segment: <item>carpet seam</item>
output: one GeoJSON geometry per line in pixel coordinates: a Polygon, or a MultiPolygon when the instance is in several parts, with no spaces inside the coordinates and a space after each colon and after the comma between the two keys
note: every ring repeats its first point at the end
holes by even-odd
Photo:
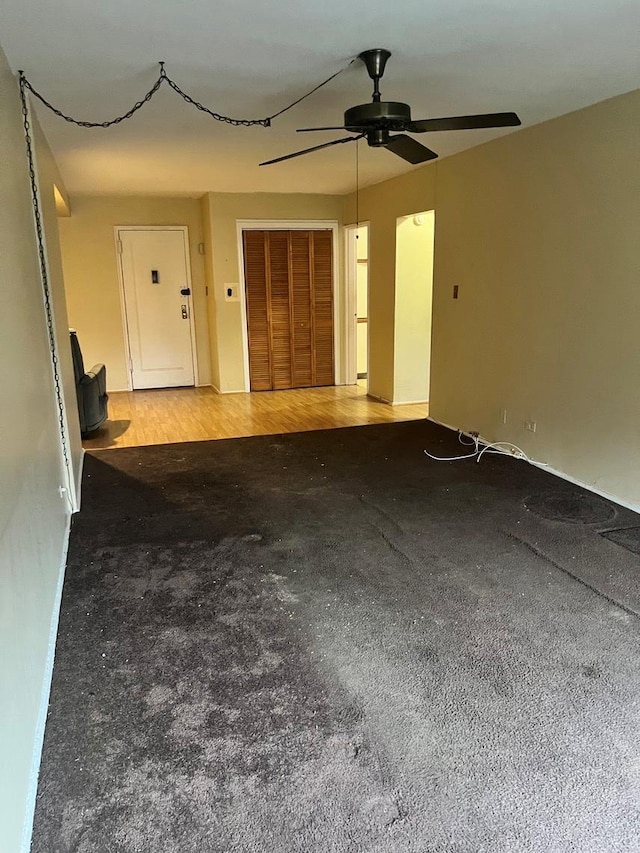
{"type": "Polygon", "coordinates": [[[634,617],[640,620],[640,615],[637,611],[605,593],[565,567],[564,567],[530,543],[516,535],[505,531],[507,537],[521,543],[529,550],[537,556],[547,562],[555,568],[608,602],[634,617]]]}

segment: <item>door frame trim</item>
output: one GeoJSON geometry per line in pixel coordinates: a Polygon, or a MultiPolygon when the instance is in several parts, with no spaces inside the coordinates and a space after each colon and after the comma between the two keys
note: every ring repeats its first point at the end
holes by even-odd
{"type": "MultiPolygon", "coordinates": [[[[366,227],[369,235],[370,229],[370,220],[344,225],[345,245],[345,302],[346,306],[345,323],[345,384],[357,384],[357,256],[355,236],[358,229],[366,227]]],[[[370,256],[367,260],[367,300],[369,305],[370,275],[370,256]]],[[[368,326],[367,331],[367,368],[369,363],[370,330],[368,326]]],[[[367,370],[367,393],[369,388],[369,374],[367,370]]]]}
{"type": "Polygon", "coordinates": [[[332,230],[333,315],[334,359],[334,385],[345,384],[342,363],[342,341],[343,315],[339,272],[340,268],[339,255],[340,251],[339,236],[340,226],[338,220],[285,220],[237,219],[236,224],[239,280],[239,297],[241,312],[243,356],[244,391],[250,393],[248,333],[246,306],[246,289],[244,265],[243,238],[243,230],[283,230],[287,231],[298,230],[332,230]]]}
{"type": "Polygon", "coordinates": [[[194,387],[199,387],[198,355],[196,343],[193,291],[190,248],[188,226],[156,225],[114,225],[114,235],[116,258],[116,264],[118,272],[120,302],[126,364],[127,386],[128,391],[133,391],[133,370],[128,327],[122,256],[118,250],[119,231],[182,231],[186,258],[187,286],[191,292],[189,298],[189,312],[191,347],[194,376],[194,387]]]}

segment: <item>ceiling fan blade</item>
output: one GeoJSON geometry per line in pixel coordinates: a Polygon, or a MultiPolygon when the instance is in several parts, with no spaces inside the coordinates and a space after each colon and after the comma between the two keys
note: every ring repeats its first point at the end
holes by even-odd
{"type": "Polygon", "coordinates": [[[349,129],[344,126],[336,126],[334,127],[323,127],[305,128],[297,129],[296,133],[297,132],[303,132],[324,131],[345,130],[349,129]]]}
{"type": "Polygon", "coordinates": [[[437,154],[420,143],[416,140],[403,134],[398,134],[391,137],[384,147],[403,159],[413,164],[418,164],[433,159],[437,158],[437,154]]]}
{"type": "Polygon", "coordinates": [[[406,128],[408,132],[416,133],[455,130],[517,126],[521,125],[521,121],[515,113],[511,112],[499,113],[417,120],[412,122],[406,128]]]}
{"type": "Polygon", "coordinates": [[[305,149],[267,161],[258,164],[261,166],[273,164],[279,162],[300,156],[311,152],[339,144],[356,141],[362,137],[360,135],[343,138],[305,149]]]}

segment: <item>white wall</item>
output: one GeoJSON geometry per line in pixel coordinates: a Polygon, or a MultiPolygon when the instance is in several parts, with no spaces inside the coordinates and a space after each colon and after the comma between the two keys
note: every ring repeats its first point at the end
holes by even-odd
{"type": "MultiPolygon", "coordinates": [[[[27,850],[46,707],[69,518],[68,505],[58,492],[65,482],[34,229],[17,84],[0,49],[0,345],[2,417],[0,423],[0,850],[7,853],[27,850]]],[[[58,317],[64,317],[64,306],[58,306],[58,317]]]]}

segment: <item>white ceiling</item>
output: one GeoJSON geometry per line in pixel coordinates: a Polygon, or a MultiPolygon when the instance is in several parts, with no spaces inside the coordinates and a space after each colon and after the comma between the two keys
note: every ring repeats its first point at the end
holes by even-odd
{"type": "MultiPolygon", "coordinates": [[[[381,86],[384,99],[409,102],[414,118],[514,110],[528,126],[636,88],[640,80],[640,0],[398,0],[394,3],[373,0],[189,0],[1,0],[0,42],[14,70],[23,69],[34,87],[60,109],[83,120],[103,120],[124,112],[150,88],[157,76],[157,60],[165,60],[168,74],[188,93],[217,112],[241,118],[262,118],[291,102],[369,47],[385,47],[393,52],[381,86]]],[[[259,168],[258,162],[345,135],[338,133],[295,134],[296,127],[341,124],[344,108],[371,100],[372,85],[360,61],[268,128],[235,128],[216,122],[183,102],[165,83],[149,105],[127,122],[109,129],[81,129],[38,108],[40,118],[70,192],[194,194],[205,192],[347,192],[355,187],[355,144],[338,146],[281,164],[259,168]]],[[[361,187],[415,168],[390,153],[359,143],[361,187]]],[[[515,130],[458,131],[418,137],[442,157],[515,130]]]]}

